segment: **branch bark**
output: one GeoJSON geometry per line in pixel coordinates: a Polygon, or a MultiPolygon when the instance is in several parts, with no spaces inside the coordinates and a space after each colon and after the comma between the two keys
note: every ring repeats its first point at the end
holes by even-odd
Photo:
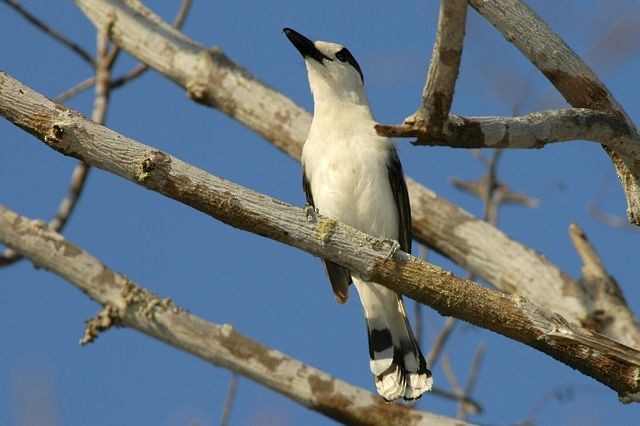
{"type": "MultiPolygon", "coordinates": [[[[572,106],[578,108],[587,108],[612,114],[627,123],[628,127],[635,130],[635,125],[598,77],[544,21],[520,0],[470,0],[470,5],[497,28],[508,42],[512,43],[541,71],[572,106]]],[[[640,226],[640,157],[634,156],[605,147],[615,167],[626,197],[628,220],[640,226]]]]}
{"type": "Polygon", "coordinates": [[[232,326],[212,324],[179,308],[169,299],[162,299],[132,281],[127,277],[109,268],[87,252],[69,242],[61,235],[48,229],[43,222],[30,220],[11,211],[0,205],[0,240],[33,262],[36,266],[50,270],[66,279],[106,308],[89,322],[83,343],[93,341],[100,333],[113,326],[129,327],[198,357],[210,363],[239,373],[313,410],[346,424],[377,425],[399,424],[408,425],[432,424],[459,425],[457,420],[416,410],[400,404],[389,404],[380,397],[338,379],[275,350],[262,345],[235,331],[232,326]]]}
{"type": "MultiPolygon", "coordinates": [[[[218,47],[208,50],[171,27],[139,2],[125,2],[118,0],[75,0],[78,5],[98,28],[112,16],[118,17],[111,28],[112,41],[130,54],[184,88],[192,99],[220,110],[256,132],[291,157],[298,160],[311,122],[310,114],[281,93],[266,85],[230,59],[218,47]]],[[[446,201],[412,179],[407,178],[411,201],[414,237],[505,292],[518,292],[535,303],[578,323],[589,316],[591,305],[581,287],[542,255],[511,239],[499,230],[446,201]]],[[[635,341],[626,343],[640,346],[640,331],[635,341]]]]}
{"type": "Polygon", "coordinates": [[[310,222],[304,210],[214,176],[160,151],[137,142],[86,119],[79,113],[55,104],[0,72],[0,114],[61,153],[81,160],[181,202],[230,225],[295,247],[339,264],[366,280],[379,283],[435,309],[443,315],[456,317],[529,345],[590,376],[613,389],[626,401],[635,400],[640,390],[640,351],[569,323],[560,316],[542,310],[520,295],[509,296],[483,287],[471,281],[460,279],[450,273],[398,250],[397,242],[375,238],[342,224],[321,216],[310,222]]]}
{"type": "Polygon", "coordinates": [[[630,128],[626,123],[613,114],[582,108],[563,109],[540,111],[517,117],[469,117],[450,115],[440,134],[433,134],[423,126],[409,124],[397,125],[376,125],[378,133],[392,137],[417,137],[416,145],[447,146],[455,148],[541,148],[550,143],[581,140],[598,142],[626,155],[640,157],[640,136],[634,128],[630,128]]]}

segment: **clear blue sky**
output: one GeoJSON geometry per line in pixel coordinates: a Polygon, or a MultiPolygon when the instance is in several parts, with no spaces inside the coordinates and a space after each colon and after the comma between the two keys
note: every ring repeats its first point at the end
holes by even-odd
{"type": "MultiPolygon", "coordinates": [[[[187,207],[101,171],[93,170],[79,206],[64,234],[116,270],[211,322],[233,324],[240,332],[336,376],[373,391],[361,307],[354,298],[345,306],[336,305],[319,260],[301,251],[229,227],[187,207]]],[[[100,308],[64,280],[24,262],[0,271],[0,425],[24,424],[22,411],[32,403],[54,413],[57,425],[151,424],[156,425],[217,424],[231,374],[130,330],[111,330],[89,347],[79,347],[84,322],[100,308]]],[[[183,32],[204,45],[216,45],[260,78],[310,110],[312,106],[302,59],[280,32],[287,25],[314,39],[334,41],[348,46],[362,67],[375,114],[381,122],[399,122],[418,105],[433,41],[438,1],[410,1],[394,7],[388,2],[211,2],[196,0],[183,32]]],[[[577,141],[536,150],[505,152],[498,173],[514,188],[541,200],[538,209],[507,207],[501,211],[501,227],[511,236],[538,250],[574,277],[579,277],[580,263],[566,232],[572,220],[582,224],[611,273],[618,279],[634,312],[640,312],[640,292],[633,260],[639,246],[638,232],[611,228],[591,218],[586,206],[596,200],[605,211],[624,216],[624,199],[609,159],[597,144],[577,141]]],[[[182,90],[152,71],[131,85],[113,94],[106,124],[128,136],[171,153],[214,174],[302,207],[299,165],[242,126],[218,112],[189,101],[182,90]]],[[[541,425],[635,425],[640,417],[639,405],[621,406],[612,390],[528,347],[466,324],[459,324],[445,351],[463,382],[478,342],[486,343],[486,354],[474,396],[485,407],[485,414],[470,419],[485,424],[512,425],[537,411],[541,425]]],[[[640,118],[638,48],[633,46],[640,9],[633,1],[543,1],[530,3],[579,54],[586,57],[633,119],[640,118]],[[608,48],[597,50],[611,21],[633,32],[608,48]],[[623,61],[616,56],[617,48],[628,49],[623,61]]],[[[452,111],[469,115],[509,115],[516,98],[529,80],[522,112],[566,106],[556,92],[487,22],[470,10],[461,72],[452,111]]],[[[61,156],[7,122],[0,119],[0,202],[26,216],[49,219],[65,191],[75,160],[61,156]]],[[[33,28],[4,4],[0,4],[0,69],[52,98],[91,74],[89,67],[72,53],[33,28]]],[[[403,140],[397,142],[406,173],[466,209],[480,215],[480,202],[450,187],[449,178],[474,179],[485,172],[479,162],[462,149],[414,147],[403,140]]],[[[322,425],[334,423],[248,380],[241,379],[232,420],[233,425],[322,425]]],[[[71,2],[24,1],[29,9],[90,51],[95,51],[95,29],[71,2]]],[[[423,409],[453,416],[455,404],[427,394],[417,405],[423,409]]],[[[444,319],[426,308],[424,323],[427,341],[437,333],[444,319]]],[[[154,0],[146,4],[170,21],[180,2],[154,0]]],[[[91,90],[68,104],[90,116],[91,90]]],[[[449,387],[439,364],[434,369],[436,386],[449,387]]],[[[116,74],[127,70],[136,62],[122,54],[116,74]]],[[[435,254],[431,260],[460,274],[465,273],[435,254]]]]}

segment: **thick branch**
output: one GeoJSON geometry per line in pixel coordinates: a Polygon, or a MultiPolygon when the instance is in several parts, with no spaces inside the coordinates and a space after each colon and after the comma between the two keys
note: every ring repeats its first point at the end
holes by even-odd
{"type": "Polygon", "coordinates": [[[465,28],[468,0],[441,0],[440,5],[437,34],[427,78],[423,92],[422,104],[412,116],[405,119],[405,123],[421,124],[433,134],[439,134],[448,117],[452,101],[461,58],[465,28]]]}
{"type": "Polygon", "coordinates": [[[457,278],[450,273],[397,250],[397,242],[377,239],[337,222],[319,216],[317,221],[309,221],[303,209],[297,208],[209,174],[165,153],[127,138],[87,119],[77,112],[56,105],[0,73],[0,113],[62,154],[71,156],[179,201],[232,226],[287,244],[342,265],[365,280],[377,282],[433,308],[444,315],[457,317],[524,343],[538,349],[607,385],[627,399],[639,391],[640,352],[603,336],[569,324],[559,316],[549,314],[519,295],[509,296],[483,287],[473,282],[457,278]]]}
{"type": "Polygon", "coordinates": [[[217,108],[272,142],[279,148],[296,158],[300,156],[302,144],[306,137],[311,121],[309,114],[281,93],[259,82],[245,69],[231,60],[218,48],[207,49],[174,29],[139,2],[127,2],[119,0],[76,0],[77,4],[99,29],[112,16],[117,17],[110,33],[113,43],[187,90],[187,95],[198,102],[217,108]]]}
{"type": "MultiPolygon", "coordinates": [[[[572,106],[578,108],[587,108],[613,114],[625,121],[630,128],[635,129],[633,122],[598,77],[545,22],[520,0],[496,0],[490,1],[470,0],[470,4],[502,33],[506,40],[513,44],[541,71],[572,106]]],[[[640,226],[640,156],[631,156],[624,152],[619,152],[606,147],[607,152],[611,157],[624,190],[628,206],[627,213],[629,220],[640,226]]]]}
{"type": "MultiPolygon", "coordinates": [[[[310,114],[279,92],[267,86],[231,60],[218,49],[206,50],[200,45],[172,28],[138,2],[134,4],[116,0],[75,0],[96,26],[104,25],[113,14],[117,17],[110,31],[113,42],[141,61],[188,90],[189,96],[202,103],[220,109],[259,134],[278,148],[298,161],[311,121],[310,114]]],[[[486,280],[499,289],[508,292],[516,291],[538,304],[577,323],[588,316],[591,306],[580,286],[542,255],[511,239],[500,231],[446,201],[412,179],[407,177],[411,200],[414,237],[486,280]]]]}
{"type": "Polygon", "coordinates": [[[399,404],[389,404],[380,397],[340,380],[273,349],[264,346],[238,333],[229,325],[218,325],[207,322],[174,305],[169,299],[162,299],[140,287],[125,276],[114,271],[86,252],[64,239],[62,235],[47,229],[43,222],[29,220],[0,205],[0,240],[34,262],[36,266],[47,269],[65,278],[106,308],[98,316],[100,324],[90,320],[85,342],[94,340],[99,332],[113,325],[130,327],[211,363],[237,372],[310,408],[343,423],[369,425],[401,424],[406,425],[431,424],[458,425],[455,420],[429,413],[421,412],[399,404]]]}
{"type": "Polygon", "coordinates": [[[412,124],[406,124],[395,126],[377,125],[376,128],[380,134],[393,137],[417,137],[416,145],[447,146],[457,148],[541,148],[550,143],[581,140],[598,142],[620,152],[640,158],[640,136],[635,129],[631,128],[623,121],[611,114],[582,108],[540,111],[517,117],[467,117],[450,115],[440,135],[430,133],[426,127],[412,124]]]}

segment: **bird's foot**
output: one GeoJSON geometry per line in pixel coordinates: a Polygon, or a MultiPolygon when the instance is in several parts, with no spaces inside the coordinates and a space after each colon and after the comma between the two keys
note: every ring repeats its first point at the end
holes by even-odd
{"type": "Polygon", "coordinates": [[[391,240],[387,240],[387,242],[389,246],[389,252],[387,256],[386,260],[388,260],[394,257],[397,251],[401,249],[401,247],[398,241],[390,239],[391,240]]]}
{"type": "Polygon", "coordinates": [[[307,221],[314,223],[317,221],[317,215],[318,211],[314,207],[307,203],[306,205],[305,203],[304,209],[307,221]]]}

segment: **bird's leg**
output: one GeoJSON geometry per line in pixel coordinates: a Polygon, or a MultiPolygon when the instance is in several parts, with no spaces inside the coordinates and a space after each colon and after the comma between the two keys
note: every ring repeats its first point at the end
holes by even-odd
{"type": "Polygon", "coordinates": [[[385,260],[389,260],[389,259],[393,258],[397,251],[401,249],[400,243],[397,241],[393,239],[389,239],[385,241],[387,242],[389,246],[389,252],[385,260]]]}
{"type": "Polygon", "coordinates": [[[317,216],[318,210],[311,205],[307,203],[305,203],[304,209],[306,217],[306,218],[309,222],[314,223],[317,221],[317,216]]]}

